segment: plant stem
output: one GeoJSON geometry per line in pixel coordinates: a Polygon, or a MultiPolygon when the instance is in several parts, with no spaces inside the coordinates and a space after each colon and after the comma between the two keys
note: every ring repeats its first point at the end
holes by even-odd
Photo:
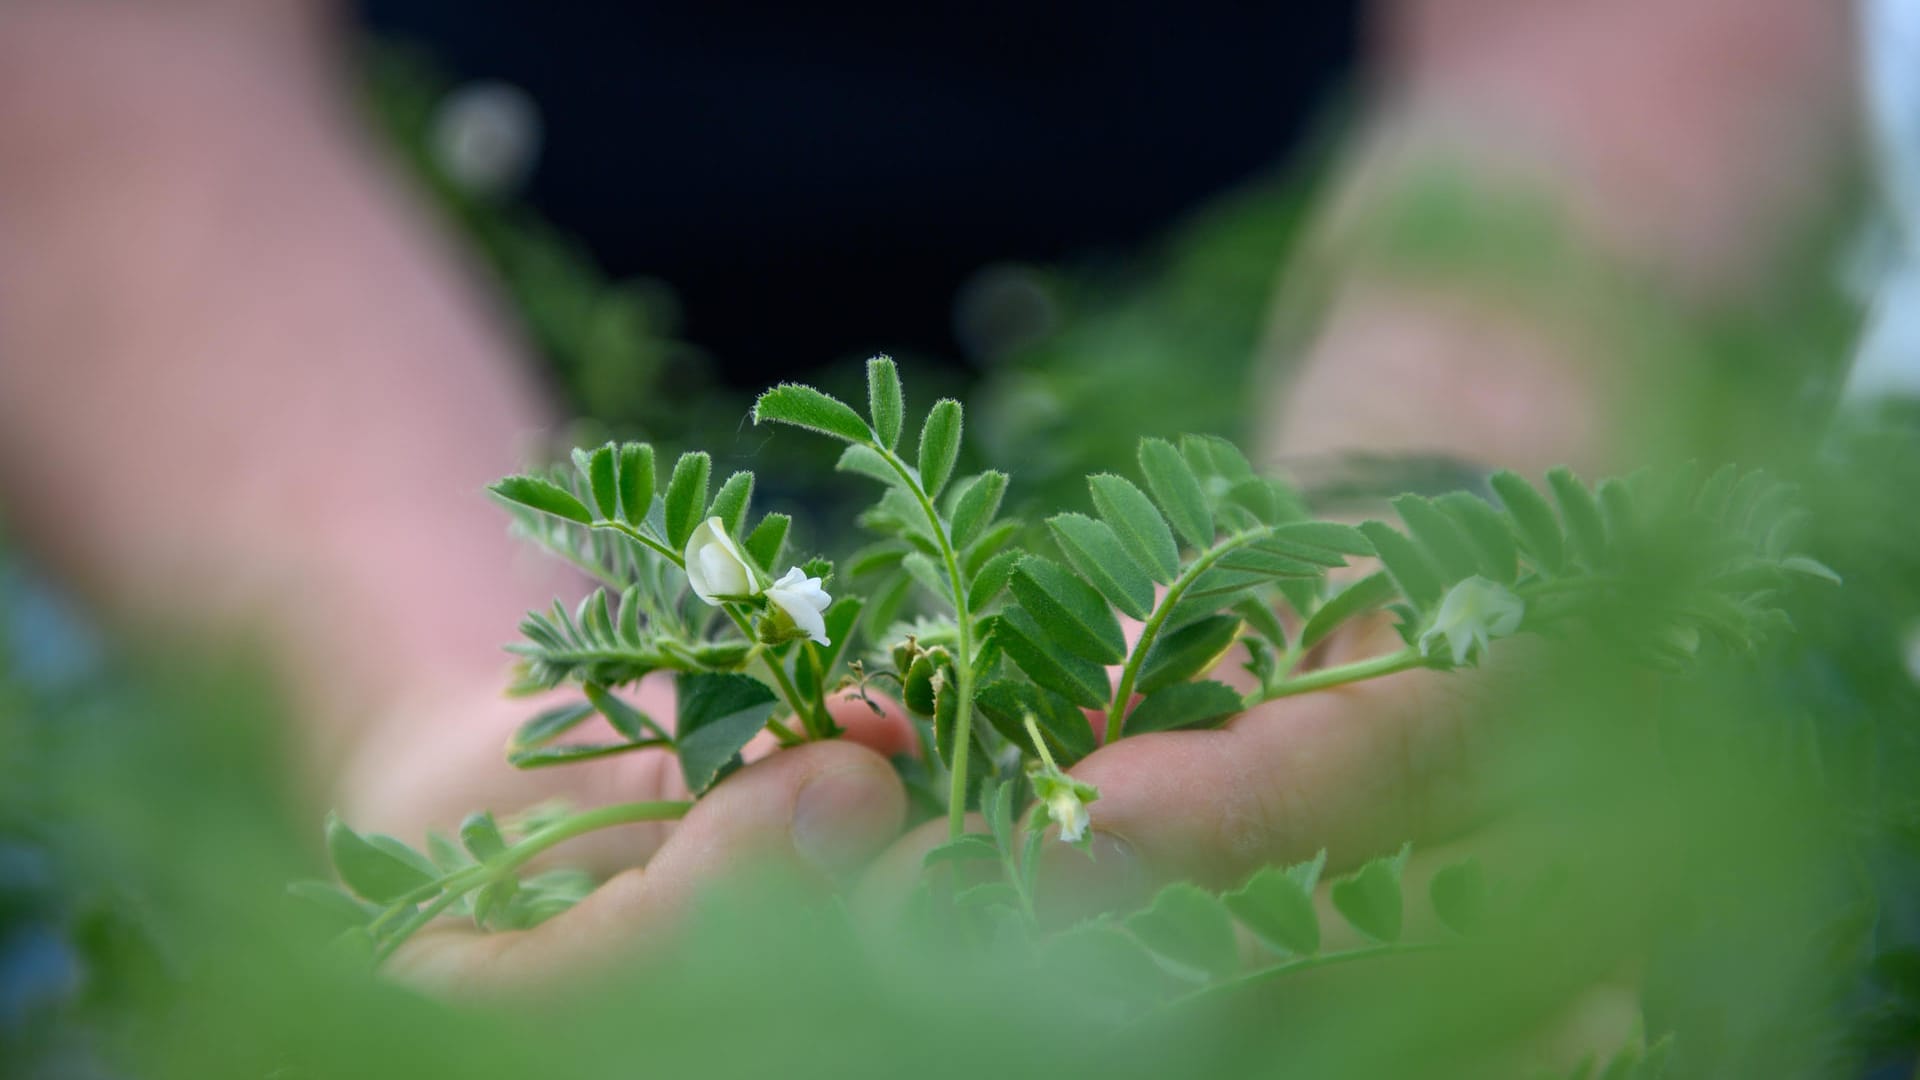
{"type": "Polygon", "coordinates": [[[400,925],[376,952],[376,960],[384,960],[405,941],[464,894],[506,876],[545,851],[561,843],[599,829],[628,824],[679,819],[693,806],[691,801],[656,801],[616,804],[571,815],[529,835],[486,862],[457,871],[419,887],[395,900],[392,906],[369,924],[368,933],[376,935],[391,919],[408,910],[407,906],[439,893],[433,902],[400,925]]]}
{"type": "Polygon", "coordinates": [[[1191,1006],[1246,987],[1292,974],[1389,956],[1407,955],[1460,950],[1468,943],[1452,941],[1431,941],[1411,943],[1385,943],[1338,952],[1311,955],[1284,962],[1204,986],[1161,1004],[1155,1011],[1166,1012],[1191,1006]]]}
{"type": "Polygon", "coordinates": [[[1236,535],[1218,543],[1203,553],[1175,579],[1149,617],[1139,638],[1126,661],[1107,712],[1106,743],[1114,742],[1122,736],[1126,714],[1143,661],[1171,612],[1194,581],[1224,555],[1263,536],[1263,530],[1236,535]]]}
{"type": "Polygon", "coordinates": [[[684,557],[661,542],[624,522],[609,519],[593,521],[589,527],[596,529],[607,529],[618,532],[651,549],[666,558],[676,566],[685,569],[684,557]]]}
{"type": "MultiPolygon", "coordinates": [[[[768,653],[761,651],[760,658],[778,686],[786,703],[810,737],[821,738],[811,712],[801,708],[800,694],[787,675],[782,664],[768,653]]],[[[751,622],[730,604],[722,608],[749,641],[754,639],[751,622]]],[[[806,741],[776,720],[769,718],[768,726],[787,746],[806,741]]]]}
{"type": "Polygon", "coordinates": [[[1400,651],[1346,664],[1312,671],[1284,681],[1271,688],[1255,692],[1249,696],[1246,703],[1249,707],[1265,702],[1427,666],[1427,659],[1417,648],[1409,647],[1400,651]]]}
{"type": "Polygon", "coordinates": [[[954,745],[948,808],[949,840],[958,840],[964,833],[969,759],[971,744],[973,681],[973,624],[958,560],[946,527],[916,475],[893,450],[873,443],[875,448],[900,477],[919,504],[930,525],[946,566],[957,628],[955,656],[955,691],[958,696],[955,708],[954,745]]]}

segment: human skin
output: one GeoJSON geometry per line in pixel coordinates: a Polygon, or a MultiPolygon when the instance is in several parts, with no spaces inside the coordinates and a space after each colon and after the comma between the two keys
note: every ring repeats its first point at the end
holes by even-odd
{"type": "MultiPolygon", "coordinates": [[[[256,642],[278,666],[297,705],[296,753],[311,796],[370,826],[411,836],[483,805],[506,808],[565,793],[586,804],[683,795],[665,758],[645,755],[548,773],[504,770],[497,750],[526,707],[501,701],[500,629],[574,584],[536,569],[511,546],[481,486],[521,464],[520,447],[553,419],[489,293],[357,131],[333,51],[326,5],[288,0],[187,0],[147,5],[11,0],[0,12],[0,331],[0,483],[20,538],[116,627],[167,627],[256,642]]],[[[1594,247],[1701,303],[1737,302],[1763,285],[1797,224],[1816,211],[1846,153],[1845,6],[1790,0],[1409,0],[1380,8],[1380,92],[1321,218],[1331,244],[1405,162],[1441,150],[1554,195],[1594,247]]],[[[1075,768],[1104,792],[1092,815],[1108,867],[1142,885],[1186,872],[1217,879],[1333,844],[1346,864],[1413,838],[1457,841],[1485,819],[1471,779],[1484,733],[1465,697],[1411,674],[1254,710],[1220,732],[1154,735],[1115,744],[1075,768]]],[[[1267,457],[1356,449],[1438,451],[1501,465],[1621,461],[1594,406],[1607,371],[1574,330],[1499,295],[1357,272],[1334,283],[1328,316],[1276,392],[1267,457]]],[[[866,821],[898,819],[898,787],[849,747],[784,755],[733,777],[716,796],[760,807],[741,828],[791,824],[806,762],[827,758],[865,778],[826,821],[870,850],[866,821]]],[[[692,822],[618,830],[588,852],[611,870],[650,858],[672,896],[766,848],[692,822]]],[[[657,933],[679,908],[620,884],[540,932],[557,956],[584,954],[657,933]]],[[[510,982],[526,972],[499,944],[441,940],[428,967],[510,982]]],[[[879,859],[863,895],[885,899],[933,838],[919,832],[879,859]]],[[[646,686],[642,705],[670,716],[663,686],[646,686]]],[[[881,722],[865,734],[884,747],[900,730],[881,722]]],[[[1356,655],[1374,644],[1358,635],[1339,644],[1356,655]]]]}

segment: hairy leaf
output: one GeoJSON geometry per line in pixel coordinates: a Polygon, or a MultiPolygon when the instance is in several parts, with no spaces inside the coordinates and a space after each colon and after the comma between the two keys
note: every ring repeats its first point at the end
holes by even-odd
{"type": "Polygon", "coordinates": [[[654,449],[648,443],[630,442],[623,445],[620,450],[618,477],[622,517],[628,524],[638,527],[644,523],[651,509],[656,481],[654,449]]]}
{"type": "Polygon", "coordinates": [[[1369,521],[1359,526],[1374,546],[1379,558],[1403,594],[1418,610],[1428,610],[1439,602],[1444,587],[1437,573],[1416,545],[1383,522],[1369,521]]]}
{"type": "Polygon", "coordinates": [[[728,477],[714,497],[706,515],[720,518],[728,536],[737,536],[750,504],[754,485],[754,474],[748,471],[736,471],[728,477]]]}
{"type": "Polygon", "coordinates": [[[995,730],[1029,756],[1039,756],[1024,723],[1025,715],[1032,714],[1057,762],[1065,768],[1095,750],[1094,733],[1084,711],[1073,703],[1042,687],[1012,679],[1000,679],[981,687],[976,692],[975,703],[979,712],[995,730]]]}
{"type": "Polygon", "coordinates": [[[749,557],[753,559],[770,575],[774,574],[785,544],[791,521],[788,515],[780,513],[770,513],[764,517],[744,541],[744,548],[749,557]]]}
{"type": "Polygon", "coordinates": [[[1461,862],[1449,865],[1436,872],[1429,884],[1429,895],[1434,912],[1444,926],[1463,936],[1475,936],[1485,931],[1488,921],[1488,889],[1483,870],[1477,860],[1470,858],[1461,862]]]}
{"type": "Polygon", "coordinates": [[[1001,612],[994,620],[993,636],[1008,657],[1037,684],[1057,692],[1085,709],[1106,707],[1112,690],[1105,667],[1053,647],[1048,636],[1025,610],[1015,607],[1001,612]]]}
{"type": "Polygon", "coordinates": [[[702,520],[702,513],[708,502],[707,495],[712,460],[705,451],[684,453],[676,462],[665,497],[666,539],[669,547],[677,551],[683,548],[702,520]]]}
{"type": "Polygon", "coordinates": [[[1314,611],[1302,630],[1299,645],[1303,650],[1312,648],[1350,618],[1378,608],[1392,600],[1399,592],[1387,571],[1377,571],[1346,587],[1314,611]]]}
{"type": "Polygon", "coordinates": [[[595,709],[588,703],[576,702],[544,710],[525,722],[516,730],[509,743],[510,750],[527,749],[546,745],[595,713],[595,709]]]}
{"type": "Polygon", "coordinates": [[[1479,561],[1473,545],[1459,525],[1426,498],[1412,495],[1403,495],[1392,500],[1392,505],[1405,523],[1412,538],[1426,553],[1442,575],[1444,583],[1452,583],[1475,575],[1479,569],[1479,561]]]}
{"type": "Polygon", "coordinates": [[[950,862],[1000,860],[1001,852],[991,836],[980,834],[965,834],[957,839],[944,843],[928,851],[921,861],[924,868],[950,862]]]}
{"type": "Polygon", "coordinates": [[[1046,522],[1069,563],[1115,607],[1133,618],[1144,620],[1149,616],[1154,602],[1154,582],[1133,558],[1108,524],[1079,514],[1068,513],[1054,516],[1046,522]]]}
{"type": "Polygon", "coordinates": [[[1236,641],[1241,625],[1241,619],[1232,615],[1216,615],[1196,621],[1172,633],[1160,636],[1150,647],[1144,658],[1136,684],[1137,691],[1148,695],[1211,669],[1236,641]]]}
{"type": "Polygon", "coordinates": [[[1549,471],[1547,478],[1559,507],[1568,534],[1573,540],[1575,549],[1590,568],[1598,569],[1605,566],[1607,553],[1606,532],[1601,513],[1593,495],[1570,469],[1558,467],[1549,471]]]}
{"type": "Polygon", "coordinates": [[[570,492],[553,482],[533,476],[518,475],[507,477],[489,486],[489,490],[502,499],[548,514],[582,524],[590,524],[594,519],[590,509],[570,492]]]}
{"type": "Polygon", "coordinates": [[[1126,658],[1126,648],[1121,628],[1110,607],[1098,591],[1064,567],[1042,557],[1029,555],[1016,566],[1009,585],[1017,599],[1043,628],[1052,642],[1076,655],[1103,664],[1117,664],[1126,658]]]}
{"type": "Polygon", "coordinates": [[[1213,518],[1205,493],[1185,458],[1165,439],[1147,438],[1140,443],[1139,460],[1149,489],[1175,530],[1197,549],[1210,546],[1214,538],[1213,518]]]}
{"type": "Polygon", "coordinates": [[[1452,492],[1438,498],[1435,503],[1454,520],[1472,541],[1477,558],[1480,574],[1498,583],[1510,585],[1516,581],[1518,573],[1517,550],[1513,533],[1506,520],[1484,500],[1466,492],[1452,492]]]}
{"type": "Polygon", "coordinates": [[[1101,518],[1113,531],[1125,549],[1153,580],[1163,584],[1172,583],[1179,571],[1179,550],[1166,520],[1145,493],[1123,477],[1111,474],[1098,474],[1089,478],[1089,486],[1094,504],[1101,518]]]}
{"type": "Polygon", "coordinates": [[[918,450],[918,466],[922,488],[929,497],[936,496],[951,476],[959,451],[962,434],[962,408],[958,400],[941,399],[932,408],[923,423],[918,450]]]}
{"type": "Polygon", "coordinates": [[[897,443],[902,429],[904,411],[904,398],[896,365],[890,357],[882,354],[869,360],[867,365],[870,415],[874,432],[880,444],[891,451],[897,443]]]}
{"type": "Polygon", "coordinates": [[[663,738],[667,737],[667,732],[648,716],[598,684],[587,682],[583,688],[585,695],[595,710],[601,714],[613,728],[630,741],[638,741],[653,735],[663,738]]]}
{"type": "Polygon", "coordinates": [[[676,747],[687,787],[696,794],[706,791],[723,768],[765,725],[777,701],[773,692],[758,680],[738,674],[683,674],[677,677],[678,713],[676,747]]]}
{"type": "Polygon", "coordinates": [[[1127,714],[1124,729],[1129,736],[1155,731],[1175,730],[1209,725],[1242,711],[1244,704],[1241,694],[1224,684],[1212,681],[1173,684],[1146,696],[1127,714]]]}
{"type": "Polygon", "coordinates": [[[873,439],[873,433],[854,409],[844,403],[814,388],[801,384],[785,383],[763,393],[755,404],[753,415],[754,422],[774,421],[804,428],[857,443],[873,439]]]}
{"type": "Polygon", "coordinates": [[[951,517],[951,535],[953,546],[957,549],[966,547],[981,535],[997,513],[1008,482],[1008,474],[998,471],[989,471],[972,478],[960,489],[951,517]]]}
{"type": "Polygon", "coordinates": [[[1026,555],[1018,549],[1009,549],[994,555],[974,574],[969,589],[967,604],[970,613],[979,613],[995,598],[1006,585],[1019,561],[1026,555]]]}
{"type": "Polygon", "coordinates": [[[846,447],[834,467],[837,471],[854,473],[865,476],[886,485],[896,485],[902,482],[901,476],[879,451],[870,446],[857,443],[846,447]]]}
{"type": "Polygon", "coordinates": [[[616,519],[619,512],[617,477],[617,447],[610,442],[592,452],[586,463],[585,472],[593,498],[602,519],[616,519]]]}
{"type": "Polygon", "coordinates": [[[475,811],[462,820],[459,829],[461,843],[476,860],[484,862],[504,853],[506,847],[504,839],[491,813],[487,811],[475,811]]]}

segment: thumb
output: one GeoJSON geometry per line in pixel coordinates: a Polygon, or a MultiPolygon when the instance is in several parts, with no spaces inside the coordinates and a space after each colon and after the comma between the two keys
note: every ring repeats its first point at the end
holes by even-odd
{"type": "Polygon", "coordinates": [[[404,980],[464,997],[533,989],[563,977],[644,958],[650,949],[669,943],[703,892],[729,876],[747,870],[788,870],[817,879],[842,880],[854,873],[898,834],[906,809],[905,794],[891,767],[873,752],[847,743],[829,741],[782,751],[731,776],[695,805],[647,866],[614,876],[573,909],[531,930],[489,933],[450,929],[422,935],[395,954],[390,969],[404,980]]]}

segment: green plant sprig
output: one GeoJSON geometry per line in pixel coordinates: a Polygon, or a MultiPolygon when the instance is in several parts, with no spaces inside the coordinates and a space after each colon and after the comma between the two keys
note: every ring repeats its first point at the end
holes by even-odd
{"type": "MultiPolygon", "coordinates": [[[[1543,489],[1510,472],[1492,475],[1493,499],[1462,493],[1391,500],[1399,523],[1317,521],[1290,486],[1256,472],[1233,445],[1205,435],[1140,441],[1137,482],[1112,473],[1088,478],[1093,513],[1061,512],[1044,521],[1054,556],[1015,543],[1031,531],[999,512],[1011,478],[995,470],[960,478],[963,407],[949,398],[928,409],[911,463],[898,449],[907,409],[896,367],[880,356],[867,363],[868,415],[811,387],[785,383],[759,397],[752,418],[822,433],[847,444],[837,467],[881,483],[881,497],[859,520],[882,540],[850,559],[848,581],[881,580],[865,595],[825,596],[834,564],[813,558],[777,581],[790,520],[770,513],[746,531],[754,475],[737,471],[710,494],[711,458],[682,453],[662,488],[650,445],[636,442],[573,452],[573,469],[508,477],[491,487],[524,535],[591,575],[600,585],[570,611],[560,604],[523,620],[518,690],[576,684],[585,700],[542,711],[515,731],[507,757],[518,768],[548,767],[649,749],[674,752],[696,798],[741,763],[740,750],[763,730],[787,746],[840,733],[826,703],[833,689],[888,680],[921,726],[924,789],[944,787],[948,840],[933,860],[994,858],[1004,877],[947,898],[984,911],[1006,905],[1032,929],[1040,836],[1050,823],[1078,841],[1097,793],[1065,772],[1099,745],[1087,713],[1105,710],[1108,742],[1141,733],[1214,726],[1260,703],[1422,668],[1442,671],[1479,664],[1497,640],[1522,632],[1588,635],[1625,645],[1659,666],[1683,667],[1708,648],[1745,652],[1786,624],[1779,601],[1795,579],[1837,578],[1792,549],[1801,514],[1790,489],[1754,471],[1649,470],[1589,488],[1565,468],[1548,472],[1543,489]],[[1343,625],[1382,613],[1393,615],[1403,648],[1336,667],[1302,670],[1300,661],[1343,625]],[[660,723],[615,692],[662,671],[678,680],[675,722],[660,723]],[[1259,685],[1244,694],[1209,676],[1237,646],[1259,685]],[[561,741],[595,715],[622,738],[608,743],[561,741]],[[891,620],[916,589],[932,600],[932,614],[902,628],[891,620]],[[1328,575],[1359,558],[1379,567],[1338,588],[1328,575]],[[965,833],[965,813],[976,804],[990,817],[991,835],[965,833]],[[1023,789],[1038,806],[1016,850],[1023,789]],[[858,630],[877,651],[858,657],[849,645],[858,630]],[[1129,644],[1121,619],[1142,627],[1129,644]]],[[[579,877],[506,886],[494,853],[435,874],[433,861],[388,837],[336,850],[336,862],[370,847],[420,872],[396,892],[342,865],[341,879],[376,910],[366,919],[382,936],[465,906],[483,922],[519,894],[523,911],[552,912],[585,892],[579,877]]],[[[618,813],[569,817],[565,833],[624,823],[618,813]]]]}

